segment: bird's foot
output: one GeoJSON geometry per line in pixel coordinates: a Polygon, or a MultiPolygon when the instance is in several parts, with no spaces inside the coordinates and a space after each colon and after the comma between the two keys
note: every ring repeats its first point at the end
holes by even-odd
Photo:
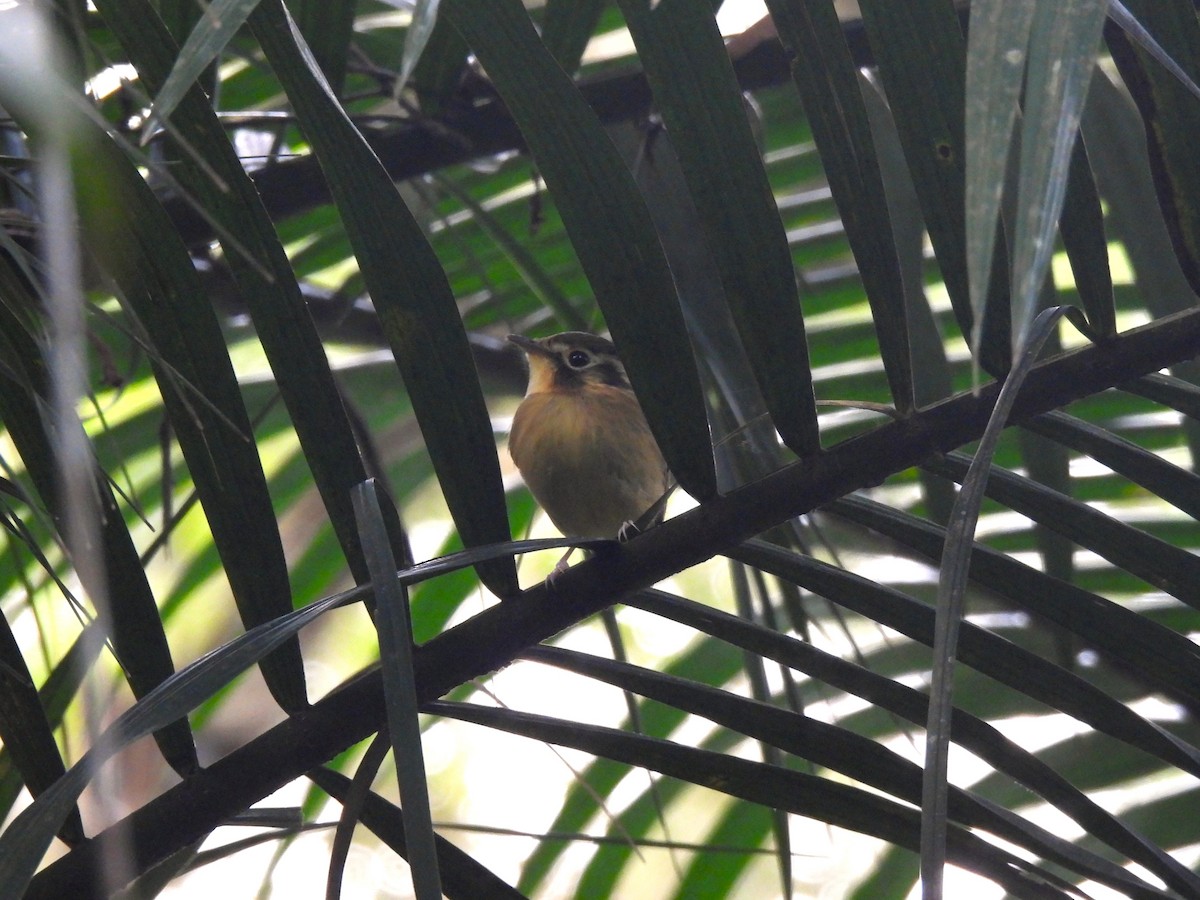
{"type": "Polygon", "coordinates": [[[621,526],[618,532],[617,537],[618,542],[624,543],[640,534],[641,530],[635,522],[631,521],[626,521],[621,526]]]}
{"type": "Polygon", "coordinates": [[[547,577],[545,582],[547,590],[553,590],[556,580],[569,568],[568,561],[575,548],[568,548],[567,552],[560,559],[555,565],[552,571],[547,577]]]}

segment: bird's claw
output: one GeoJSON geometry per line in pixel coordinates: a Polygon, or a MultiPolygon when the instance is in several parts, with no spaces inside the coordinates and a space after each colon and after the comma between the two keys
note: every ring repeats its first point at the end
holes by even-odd
{"type": "Polygon", "coordinates": [[[627,521],[623,523],[618,532],[617,537],[618,542],[624,543],[640,534],[641,530],[634,521],[627,521]]]}
{"type": "Polygon", "coordinates": [[[569,548],[566,553],[555,565],[553,569],[546,579],[545,583],[547,590],[553,590],[556,581],[569,567],[568,562],[570,557],[574,551],[574,548],[569,548]]]}

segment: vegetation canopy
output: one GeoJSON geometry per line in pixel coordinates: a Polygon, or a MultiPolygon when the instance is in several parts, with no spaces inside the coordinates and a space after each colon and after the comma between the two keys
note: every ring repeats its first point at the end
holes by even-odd
{"type": "Polygon", "coordinates": [[[1200,897],[1200,649],[1200,306],[1200,17],[1190,0],[765,0],[544,0],[24,0],[0,5],[0,203],[0,896],[33,898],[237,894],[453,897],[1200,897]],[[624,542],[559,538],[520,482],[504,443],[527,376],[509,333],[540,337],[568,330],[610,335],[678,487],[663,522],[624,542]],[[591,552],[549,584],[551,565],[573,543],[591,552]]]}

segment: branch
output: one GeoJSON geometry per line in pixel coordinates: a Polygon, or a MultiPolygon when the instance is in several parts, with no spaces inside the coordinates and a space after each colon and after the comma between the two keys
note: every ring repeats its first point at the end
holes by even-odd
{"type": "MultiPolygon", "coordinates": [[[[492,607],[416,649],[415,670],[419,698],[427,703],[468,681],[507,665],[520,653],[637,591],[712,557],[769,528],[920,463],[925,457],[954,449],[981,436],[999,389],[994,382],[975,395],[961,395],[842,443],[812,459],[801,460],[668,521],[622,545],[567,570],[556,582],[552,597],[541,583],[516,598],[492,607]]],[[[383,720],[382,685],[377,671],[362,676],[170,790],[43,870],[33,881],[27,898],[98,897],[102,856],[132,848],[131,871],[142,872],[180,848],[202,838],[227,819],[377,730],[383,720]]],[[[1101,344],[1063,354],[1034,367],[1009,422],[1020,421],[1200,355],[1200,309],[1160,319],[1101,344]]]]}

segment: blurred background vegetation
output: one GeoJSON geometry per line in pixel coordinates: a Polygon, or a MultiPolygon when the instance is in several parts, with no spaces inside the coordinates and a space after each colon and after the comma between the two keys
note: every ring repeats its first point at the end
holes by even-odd
{"type": "Polygon", "coordinates": [[[764,8],[731,0],[453,0],[385,3],[374,0],[31,0],[0,10],[0,104],[5,112],[0,255],[0,805],[0,896],[336,896],[446,896],[615,897],[1199,897],[1200,799],[1200,594],[1197,457],[1200,248],[1200,20],[1188,0],[1010,2],[770,0],[764,8]],[[526,374],[506,334],[610,331],[681,489],[663,525],[542,585],[560,550],[511,542],[552,537],[502,447],[526,374]],[[946,551],[969,570],[951,699],[949,775],[922,775],[931,672],[956,652],[936,630],[960,618],[937,581],[948,520],[1004,375],[1024,358],[1038,309],[1076,309],[1054,326],[995,451],[975,539],[946,551]],[[403,592],[350,592],[390,568],[404,569],[403,592]],[[379,653],[380,640],[405,643],[406,598],[416,654],[379,653]],[[940,883],[939,842],[952,865],[940,883]]]}

